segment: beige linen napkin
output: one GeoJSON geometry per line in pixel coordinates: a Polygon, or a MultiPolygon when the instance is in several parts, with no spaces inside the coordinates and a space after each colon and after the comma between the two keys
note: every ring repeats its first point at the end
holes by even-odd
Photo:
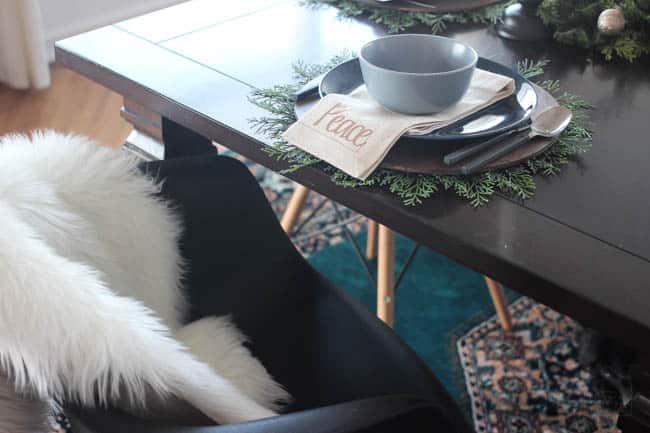
{"type": "Polygon", "coordinates": [[[482,70],[476,69],[468,91],[458,103],[442,112],[436,114],[416,116],[397,113],[388,110],[372,99],[367,93],[364,86],[349,95],[329,94],[322,99],[284,133],[283,137],[291,144],[329,163],[355,178],[366,179],[381,162],[399,137],[408,132],[412,134],[426,134],[455,122],[492,104],[512,94],[515,88],[514,81],[510,78],[482,70]]]}

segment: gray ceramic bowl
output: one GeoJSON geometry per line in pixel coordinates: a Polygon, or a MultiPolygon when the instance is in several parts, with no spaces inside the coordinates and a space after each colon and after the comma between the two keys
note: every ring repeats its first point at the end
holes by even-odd
{"type": "Polygon", "coordinates": [[[362,74],[369,94],[381,104],[392,111],[410,114],[428,114],[442,111],[460,100],[468,89],[478,58],[476,51],[470,47],[453,39],[433,35],[403,34],[383,37],[370,42],[361,48],[359,56],[362,74]]]}

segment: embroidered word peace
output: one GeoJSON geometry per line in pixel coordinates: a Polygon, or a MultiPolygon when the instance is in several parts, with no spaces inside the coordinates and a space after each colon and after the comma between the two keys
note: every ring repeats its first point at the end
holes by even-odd
{"type": "Polygon", "coordinates": [[[317,120],[313,125],[318,126],[323,120],[327,118],[323,124],[325,130],[338,136],[357,147],[361,147],[367,143],[367,138],[372,135],[373,130],[368,128],[363,125],[347,118],[344,113],[350,108],[340,103],[336,103],[317,120]]]}

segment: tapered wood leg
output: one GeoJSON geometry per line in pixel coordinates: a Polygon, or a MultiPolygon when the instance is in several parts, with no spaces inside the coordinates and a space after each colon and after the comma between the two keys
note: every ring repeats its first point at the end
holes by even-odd
{"type": "Polygon", "coordinates": [[[376,221],[369,219],[367,221],[367,233],[366,256],[369,259],[373,259],[376,257],[377,247],[377,243],[378,225],[376,221]]]}
{"type": "Polygon", "coordinates": [[[512,328],[511,320],[507,304],[502,286],[497,282],[486,276],[484,276],[487,285],[494,305],[496,310],[499,321],[504,331],[511,332],[512,328]]]}
{"type": "Polygon", "coordinates": [[[307,197],[310,191],[309,189],[297,183],[296,187],[289,201],[281,220],[281,225],[285,232],[290,235],[295,225],[302,210],[307,197]]]}
{"type": "Polygon", "coordinates": [[[378,317],[391,327],[394,325],[394,293],[395,277],[394,273],[395,251],[394,246],[395,240],[393,231],[382,225],[378,225],[378,260],[377,289],[377,313],[378,317]]]}

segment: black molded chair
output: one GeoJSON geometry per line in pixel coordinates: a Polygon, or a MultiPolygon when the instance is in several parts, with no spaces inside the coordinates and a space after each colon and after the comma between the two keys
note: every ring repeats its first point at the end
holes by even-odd
{"type": "Polygon", "coordinates": [[[71,408],[72,418],[94,432],[203,433],[336,432],[418,432],[465,433],[471,431],[460,410],[430,370],[397,335],[356,301],[317,272],[302,258],[284,232],[255,179],[241,162],[226,157],[211,156],[153,162],[143,165],[146,172],[165,180],[162,194],[177,204],[184,219],[185,231],[180,248],[190,267],[186,283],[192,308],[190,321],[209,315],[231,314],[235,322],[252,339],[251,349],[278,381],[285,385],[294,398],[294,402],[282,416],[247,423],[204,427],[172,426],[138,419],[117,410],[83,410],[71,408]]]}

